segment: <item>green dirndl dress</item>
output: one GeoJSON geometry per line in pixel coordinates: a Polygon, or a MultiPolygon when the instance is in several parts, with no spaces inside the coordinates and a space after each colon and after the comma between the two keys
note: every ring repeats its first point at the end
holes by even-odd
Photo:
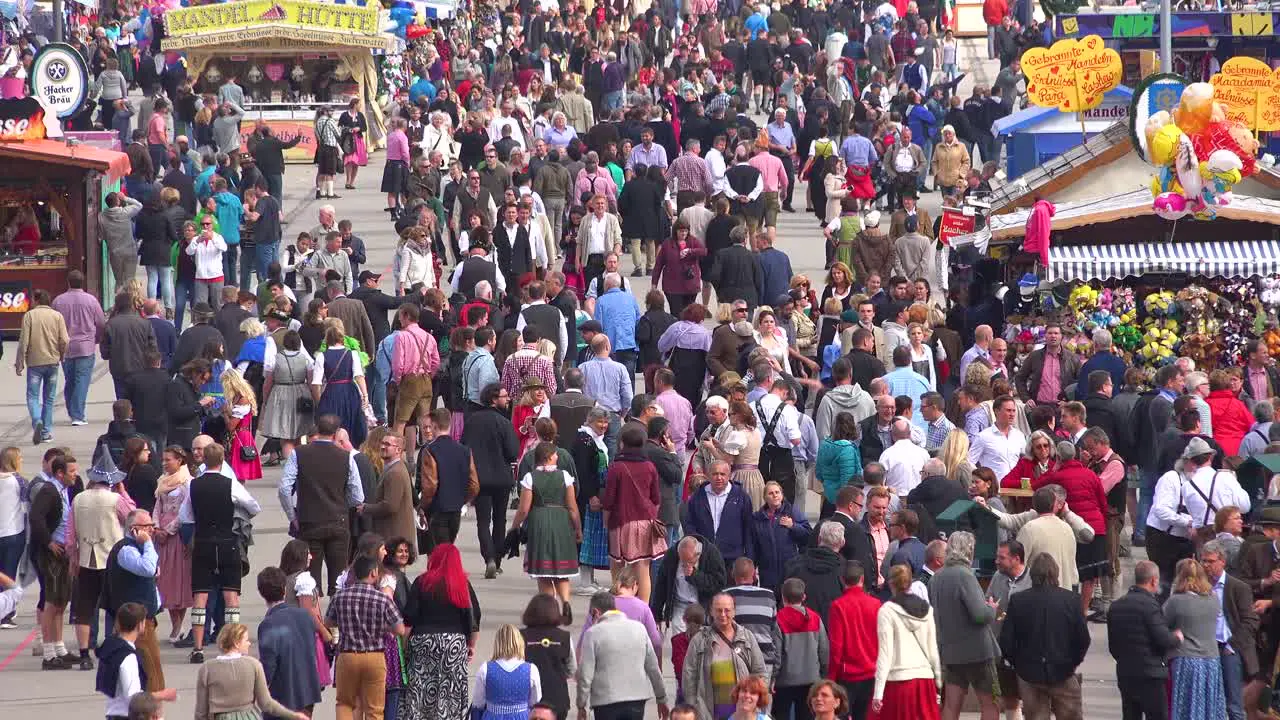
{"type": "Polygon", "coordinates": [[[570,515],[566,505],[567,488],[571,480],[565,471],[536,468],[525,477],[531,479],[532,505],[525,525],[528,541],[525,556],[525,570],[531,577],[549,579],[565,579],[576,577],[578,573],[578,561],[575,535],[570,515]]]}
{"type": "MultiPolygon", "coordinates": [[[[579,564],[596,569],[609,569],[608,546],[608,534],[604,526],[603,512],[587,509],[582,519],[583,537],[579,558],[579,564]]],[[[599,484],[600,496],[603,497],[608,464],[608,454],[604,452],[596,452],[597,464],[596,472],[600,480],[599,484]]]]}

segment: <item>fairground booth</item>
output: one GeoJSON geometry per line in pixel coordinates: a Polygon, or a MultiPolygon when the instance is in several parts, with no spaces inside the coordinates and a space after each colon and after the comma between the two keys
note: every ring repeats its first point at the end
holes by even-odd
{"type": "Polygon", "coordinates": [[[380,6],[310,2],[302,0],[242,0],[169,10],[164,15],[167,36],[163,39],[163,49],[183,52],[187,58],[189,75],[197,79],[196,92],[214,93],[227,78],[234,77],[246,93],[246,117],[241,130],[247,136],[260,121],[267,125],[284,141],[300,134],[304,140],[285,154],[288,161],[311,161],[316,148],[314,123],[317,108],[327,105],[336,114],[346,109],[350,99],[361,98],[370,127],[368,139],[372,147],[385,137],[385,120],[377,102],[378,74],[372,51],[387,51],[392,37],[381,29],[380,6]]]}

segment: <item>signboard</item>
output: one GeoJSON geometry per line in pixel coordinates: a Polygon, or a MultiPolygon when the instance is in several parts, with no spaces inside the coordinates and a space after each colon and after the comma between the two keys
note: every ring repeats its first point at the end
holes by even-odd
{"type": "Polygon", "coordinates": [[[46,138],[45,109],[37,98],[29,97],[24,98],[0,100],[0,142],[17,142],[42,139],[46,138]]]}
{"type": "Polygon", "coordinates": [[[9,314],[22,314],[30,310],[32,289],[30,281],[5,281],[0,283],[0,313],[9,314]]]}
{"type": "Polygon", "coordinates": [[[329,4],[302,0],[240,0],[242,1],[174,9],[166,12],[164,17],[168,35],[176,37],[204,32],[236,30],[266,24],[306,28],[325,31],[376,34],[380,32],[377,7],[329,4]]]}
{"type": "MultiPolygon", "coordinates": [[[[1212,12],[1172,12],[1171,17],[1171,34],[1173,38],[1231,37],[1269,39],[1274,38],[1276,26],[1280,26],[1280,13],[1274,12],[1274,4],[1271,11],[1212,12]]],[[[1072,15],[1056,15],[1053,19],[1055,35],[1062,37],[1080,37],[1090,35],[1098,35],[1105,39],[1153,39],[1159,37],[1161,24],[1159,14],[1155,12],[1144,12],[1135,7],[1136,12],[1113,12],[1072,15]]]]}
{"type": "Polygon", "coordinates": [[[951,246],[951,238],[975,232],[975,216],[971,214],[967,215],[960,209],[950,208],[943,208],[939,224],[938,241],[947,246],[951,246]]]}
{"type": "Polygon", "coordinates": [[[35,54],[29,74],[32,93],[43,100],[57,118],[64,119],[74,115],[86,100],[88,88],[88,70],[84,59],[73,46],[63,43],[48,43],[35,54]]]}
{"type": "Polygon", "coordinates": [[[1049,48],[1032,48],[1022,55],[1022,68],[1028,78],[1027,95],[1033,104],[1043,107],[1054,107],[1063,112],[1079,112],[1099,107],[1106,92],[1118,86],[1124,69],[1118,53],[1106,47],[1099,36],[1089,36],[1082,39],[1066,39],[1058,41],[1049,48]]]}
{"type": "MultiPolygon", "coordinates": [[[[313,160],[317,145],[313,123],[309,121],[272,119],[264,118],[260,122],[270,128],[274,136],[282,142],[288,142],[297,136],[302,136],[301,140],[296,146],[284,150],[283,154],[286,162],[309,162],[313,160]]],[[[247,151],[249,138],[253,130],[246,121],[245,127],[241,134],[242,141],[241,148],[247,151]]]]}
{"type": "Polygon", "coordinates": [[[1213,75],[1210,81],[1214,88],[1214,100],[1222,104],[1229,119],[1236,121],[1256,131],[1271,131],[1280,130],[1280,69],[1274,70],[1265,62],[1252,57],[1238,56],[1230,59],[1221,66],[1221,71],[1213,75]]]}

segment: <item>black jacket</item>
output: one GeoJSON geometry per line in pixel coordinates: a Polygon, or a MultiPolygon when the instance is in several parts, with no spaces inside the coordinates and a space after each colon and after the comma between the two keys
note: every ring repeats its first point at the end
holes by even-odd
{"type": "MultiPolygon", "coordinates": [[[[170,374],[162,368],[147,368],[131,374],[124,382],[125,396],[131,402],[138,431],[154,437],[164,438],[168,425],[166,406],[170,374]]],[[[156,447],[157,451],[164,449],[156,447]]]]}
{"type": "MultiPolygon", "coordinates": [[[[723,560],[715,544],[704,537],[693,535],[703,545],[696,570],[686,578],[697,591],[699,601],[706,609],[714,596],[727,586],[727,571],[723,560]]],[[[681,567],[677,545],[664,554],[650,598],[650,608],[657,622],[668,623],[672,620],[676,602],[676,573],[681,567]]]]}
{"type": "Polygon", "coordinates": [[[169,370],[173,373],[177,374],[186,363],[198,357],[203,348],[209,343],[213,342],[225,346],[225,342],[221,332],[211,324],[195,324],[188,327],[179,337],[178,344],[170,363],[169,370]]]}
{"type": "Polygon", "coordinates": [[[664,310],[651,310],[644,313],[639,320],[635,332],[635,340],[639,349],[639,368],[663,364],[661,354],[657,349],[658,341],[668,328],[676,322],[676,318],[664,310]]]}
{"type": "Polygon", "coordinates": [[[144,266],[161,267],[170,267],[171,245],[179,239],[170,230],[170,220],[162,210],[147,206],[135,219],[135,236],[139,241],[140,264],[144,266]]]}
{"type": "Polygon", "coordinates": [[[388,295],[379,289],[361,286],[353,290],[347,297],[363,302],[370,320],[376,342],[381,343],[391,332],[388,316],[389,311],[398,309],[406,300],[388,295]]]}
{"type": "Polygon", "coordinates": [[[816,545],[822,523],[829,522],[839,522],[845,529],[845,543],[840,553],[845,560],[858,562],[864,567],[864,587],[869,591],[874,590],[878,574],[873,571],[876,566],[876,555],[873,541],[862,524],[840,513],[836,513],[816,525],[810,535],[810,544],[816,545]]]}
{"type": "Polygon", "coordinates": [[[858,348],[854,348],[845,357],[850,360],[853,368],[852,381],[865,391],[869,391],[871,381],[886,374],[886,369],[882,361],[873,354],[858,348]]]}
{"type": "Polygon", "coordinates": [[[862,421],[859,425],[861,457],[864,465],[869,462],[877,462],[885,449],[877,430],[877,416],[873,415],[862,421]]]}
{"type": "Polygon", "coordinates": [[[201,422],[204,416],[204,408],[199,404],[200,392],[185,377],[177,377],[169,383],[166,404],[169,425],[167,443],[190,450],[192,442],[201,430],[201,422]]]}
{"type": "Polygon", "coordinates": [[[799,578],[805,582],[805,605],[819,614],[825,624],[828,620],[830,605],[843,594],[842,578],[845,560],[842,556],[826,546],[809,547],[801,554],[788,561],[785,568],[785,579],[799,578]]]}
{"type": "Polygon", "coordinates": [[[636,178],[625,184],[617,199],[618,211],[621,216],[621,233],[624,238],[633,239],[659,240],[663,237],[661,232],[662,192],[657,186],[646,179],[636,178]]]}
{"type": "Polygon", "coordinates": [[[193,179],[182,172],[170,172],[165,175],[161,182],[162,186],[172,188],[178,191],[180,200],[178,206],[186,213],[186,217],[194,217],[197,207],[196,197],[193,179]]]}
{"type": "MultiPolygon", "coordinates": [[[[933,521],[955,501],[968,499],[968,493],[960,483],[943,476],[931,476],[923,479],[921,483],[911,490],[906,499],[907,506],[913,509],[920,508],[929,514],[928,523],[933,526],[933,521]]],[[[935,538],[927,536],[923,529],[919,533],[919,537],[926,543],[935,538]]],[[[921,518],[921,527],[924,527],[926,518],[921,518]]]]}
{"type": "MultiPolygon", "coordinates": [[[[240,330],[240,324],[253,315],[236,303],[227,303],[216,312],[214,322],[223,338],[224,357],[230,362],[234,363],[245,340],[245,335],[240,330]]],[[[348,328],[349,332],[355,332],[348,328]]]]}
{"type": "Polygon", "coordinates": [[[762,284],[762,270],[755,254],[740,244],[736,244],[716,254],[710,279],[716,289],[718,299],[723,298],[723,302],[745,301],[750,308],[754,308],[760,304],[758,289],[762,284]]]}
{"type": "Polygon", "coordinates": [[[1090,637],[1086,619],[1080,611],[1080,597],[1070,590],[1051,586],[1034,587],[1011,596],[999,639],[1002,655],[1013,667],[1018,677],[1030,683],[1057,685],[1073,675],[1086,656],[1090,643],[1090,637]]]}
{"type": "Polygon", "coordinates": [[[1096,392],[1087,396],[1083,403],[1086,409],[1086,424],[1090,427],[1100,427],[1112,441],[1113,447],[1116,442],[1118,428],[1117,419],[1112,409],[1112,399],[1096,392]]]}
{"type": "Polygon", "coordinates": [[[284,171],[283,151],[296,146],[302,139],[302,135],[298,134],[292,139],[284,143],[273,135],[257,136],[256,141],[251,144],[250,151],[256,162],[257,167],[261,173],[267,176],[276,175],[282,175],[284,171]]]}
{"type": "MultiPolygon", "coordinates": [[[[1116,661],[1116,670],[1119,677],[1139,679],[1161,679],[1169,677],[1165,658],[1166,653],[1181,644],[1169,628],[1160,603],[1155,595],[1135,586],[1123,597],[1113,602],[1108,615],[1108,645],[1110,653],[1116,661]]],[[[1074,603],[1076,616],[1080,614],[1078,598],[1074,603]]]]}
{"type": "Polygon", "coordinates": [[[518,460],[519,443],[510,420],[495,409],[486,407],[478,410],[467,416],[461,440],[472,451],[481,488],[511,488],[515,482],[512,465],[518,460]]]}
{"type": "Polygon", "coordinates": [[[1224,456],[1224,449],[1214,439],[1209,436],[1201,434],[1187,434],[1169,428],[1157,438],[1156,470],[1161,474],[1171,471],[1192,437],[1198,437],[1204,440],[1214,452],[1212,464],[1214,469],[1221,469],[1224,456]]]}

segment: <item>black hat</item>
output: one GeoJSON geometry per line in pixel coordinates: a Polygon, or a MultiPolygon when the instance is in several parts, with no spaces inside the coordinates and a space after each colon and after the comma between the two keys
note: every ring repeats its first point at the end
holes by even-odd
{"type": "Polygon", "coordinates": [[[603,330],[601,323],[595,320],[589,320],[582,323],[582,324],[579,328],[579,332],[583,333],[588,332],[601,333],[603,330]]]}
{"type": "Polygon", "coordinates": [[[368,279],[380,280],[381,275],[364,269],[358,276],[358,281],[362,286],[368,279]]]}
{"type": "Polygon", "coordinates": [[[204,317],[206,318],[214,316],[214,309],[206,302],[201,302],[193,305],[191,311],[194,317],[204,317]]]}

